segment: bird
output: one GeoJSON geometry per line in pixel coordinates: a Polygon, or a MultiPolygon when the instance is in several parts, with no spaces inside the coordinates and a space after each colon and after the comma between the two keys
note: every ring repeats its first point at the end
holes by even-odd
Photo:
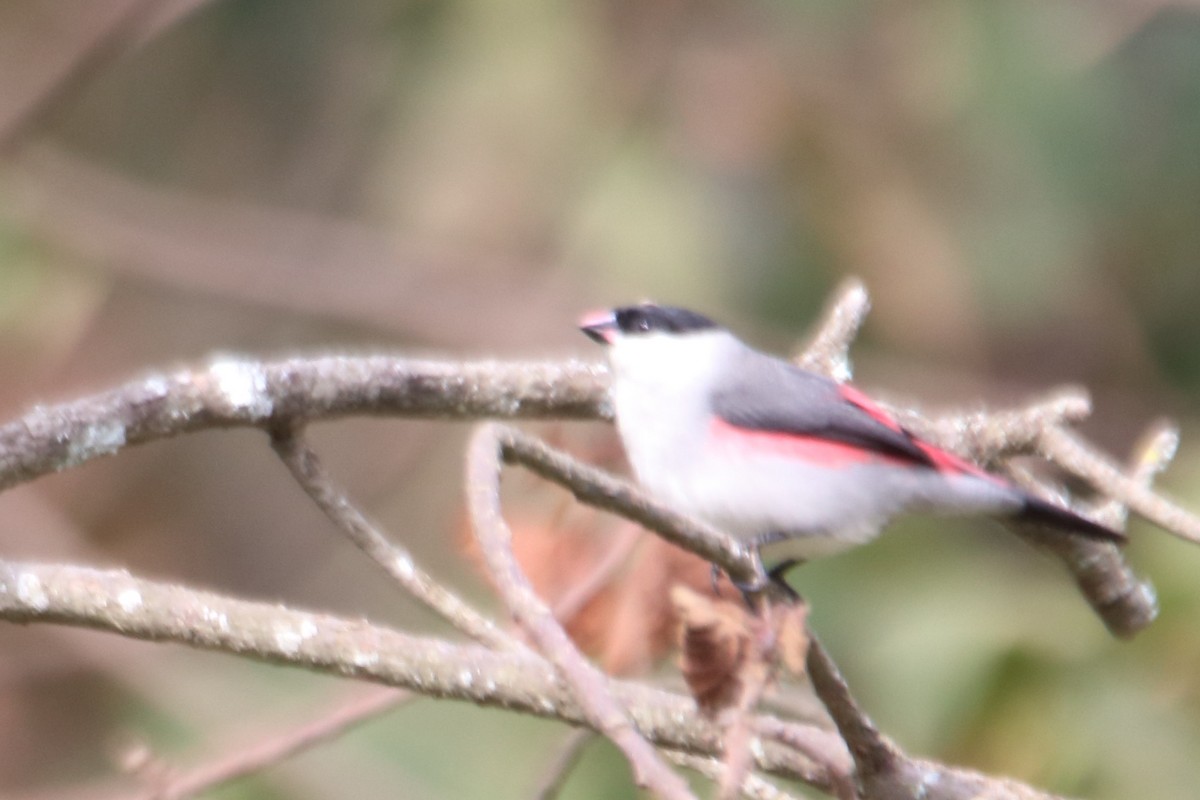
{"type": "Polygon", "coordinates": [[[583,333],[606,348],[611,374],[611,395],[619,436],[637,481],[649,494],[679,512],[704,520],[752,547],[759,557],[776,561],[768,573],[771,581],[786,589],[783,574],[799,563],[838,553],[873,540],[895,516],[911,513],[976,514],[1027,520],[1057,532],[1122,544],[1125,535],[1031,493],[1006,478],[987,471],[915,435],[861,390],[750,347],[709,317],[681,307],[644,303],[587,313],[578,322],[583,333]]]}

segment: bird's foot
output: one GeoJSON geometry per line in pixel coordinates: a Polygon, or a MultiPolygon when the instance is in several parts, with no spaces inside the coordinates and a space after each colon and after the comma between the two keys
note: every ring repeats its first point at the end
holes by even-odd
{"type": "MultiPolygon", "coordinates": [[[[747,606],[752,609],[755,607],[754,598],[771,589],[791,602],[799,601],[801,597],[785,580],[786,573],[795,567],[804,563],[803,559],[790,558],[779,563],[750,581],[739,581],[729,577],[730,583],[738,590],[747,606]]],[[[711,569],[711,581],[714,594],[720,595],[719,581],[723,570],[714,563],[711,569]]],[[[757,553],[757,541],[754,546],[757,553]]]]}

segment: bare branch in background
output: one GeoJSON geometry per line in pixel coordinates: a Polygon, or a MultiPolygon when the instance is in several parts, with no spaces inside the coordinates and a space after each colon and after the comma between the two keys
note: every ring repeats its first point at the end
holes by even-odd
{"type": "MultiPolygon", "coordinates": [[[[48,622],[87,627],[151,641],[166,641],[405,688],[429,696],[508,709],[578,725],[589,725],[587,713],[570,690],[563,686],[550,662],[532,652],[497,652],[478,646],[409,635],[364,621],[295,610],[132,577],[125,572],[59,565],[0,562],[0,618],[23,623],[48,622]]],[[[1054,797],[1020,784],[905,756],[882,737],[857,706],[832,662],[817,647],[810,651],[810,670],[815,687],[855,751],[855,764],[878,778],[863,798],[923,798],[927,800],[967,800],[980,797],[1050,800],[1054,797]],[[896,771],[907,780],[919,776],[911,794],[898,794],[896,771]]],[[[692,699],[632,682],[605,679],[605,690],[629,712],[629,720],[639,734],[656,746],[719,759],[724,751],[720,729],[697,711],[692,699]]],[[[838,766],[812,762],[809,756],[827,734],[817,728],[758,715],[751,720],[755,730],[781,730],[785,725],[799,733],[764,740],[751,753],[757,771],[803,782],[828,793],[836,790],[829,776],[838,766]],[[807,742],[805,754],[782,744],[789,739],[807,742]]]]}
{"type": "MultiPolygon", "coordinates": [[[[36,65],[22,64],[23,70],[3,70],[23,82],[22,86],[4,87],[3,95],[11,99],[0,111],[0,156],[11,154],[55,110],[116,60],[145,43],[209,0],[123,0],[119,2],[95,3],[81,15],[82,9],[50,6],[33,12],[48,16],[39,25],[14,27],[14,35],[29,35],[28,27],[41,32],[52,31],[56,38],[53,46],[40,41],[36,65]]],[[[16,14],[31,14],[31,5],[14,4],[16,14]]]]}
{"type": "Polygon", "coordinates": [[[320,713],[307,723],[288,726],[249,745],[240,744],[192,768],[154,780],[146,790],[122,795],[126,800],[184,800],[277,764],[286,759],[340,736],[352,728],[391,711],[412,700],[416,695],[391,689],[372,688],[340,701],[332,708],[320,713]]]}
{"type": "Polygon", "coordinates": [[[281,208],[224,196],[210,196],[140,180],[54,147],[34,142],[1,167],[0,217],[76,260],[99,264],[118,275],[197,293],[402,333],[430,346],[477,346],[479,330],[488,330],[493,346],[563,341],[569,335],[554,312],[573,303],[572,274],[536,261],[474,250],[455,241],[401,238],[363,223],[294,208],[281,208]],[[526,313],[511,314],[515,306],[526,313]]]}

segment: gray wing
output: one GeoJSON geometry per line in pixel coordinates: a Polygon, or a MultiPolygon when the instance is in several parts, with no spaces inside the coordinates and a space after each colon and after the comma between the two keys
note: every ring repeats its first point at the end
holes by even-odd
{"type": "MultiPolygon", "coordinates": [[[[977,473],[970,465],[913,437],[883,410],[853,388],[747,348],[738,358],[737,378],[725,384],[712,398],[714,413],[730,425],[788,436],[817,437],[908,460],[914,463],[945,471],[977,473]]],[[[1012,487],[1024,503],[1017,515],[1028,520],[1071,531],[1093,538],[1124,543],[1126,536],[1079,515],[1073,511],[1047,502],[1012,487]]]]}
{"type": "Polygon", "coordinates": [[[737,377],[723,383],[712,399],[713,413],[732,426],[793,436],[814,437],[838,442],[933,467],[935,463],[929,454],[914,438],[881,409],[851,388],[843,386],[828,378],[747,348],[739,357],[735,368],[726,372],[737,377]]]}

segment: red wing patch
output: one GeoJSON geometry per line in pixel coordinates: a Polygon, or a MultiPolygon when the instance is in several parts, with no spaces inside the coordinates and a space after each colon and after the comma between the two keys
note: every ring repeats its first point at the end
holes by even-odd
{"type": "Polygon", "coordinates": [[[861,391],[846,383],[838,386],[840,393],[844,399],[862,410],[880,423],[895,431],[904,433],[910,437],[912,441],[927,457],[934,468],[940,472],[954,474],[967,474],[997,482],[1004,483],[1002,479],[959,457],[911,435],[883,408],[861,391]]]}
{"type": "Polygon", "coordinates": [[[848,402],[862,410],[878,422],[897,432],[903,432],[902,428],[898,422],[880,406],[865,394],[854,387],[847,384],[839,384],[838,390],[842,397],[848,402]]]}
{"type": "Polygon", "coordinates": [[[943,450],[923,441],[914,438],[914,442],[929,458],[935,469],[940,472],[954,474],[966,474],[986,479],[995,483],[1008,484],[1005,480],[947,451],[943,450]]]}
{"type": "Polygon", "coordinates": [[[757,454],[780,456],[799,460],[826,467],[837,468],[869,463],[910,464],[909,460],[848,444],[815,436],[793,434],[739,427],[714,417],[710,425],[710,437],[715,444],[757,454]]]}

